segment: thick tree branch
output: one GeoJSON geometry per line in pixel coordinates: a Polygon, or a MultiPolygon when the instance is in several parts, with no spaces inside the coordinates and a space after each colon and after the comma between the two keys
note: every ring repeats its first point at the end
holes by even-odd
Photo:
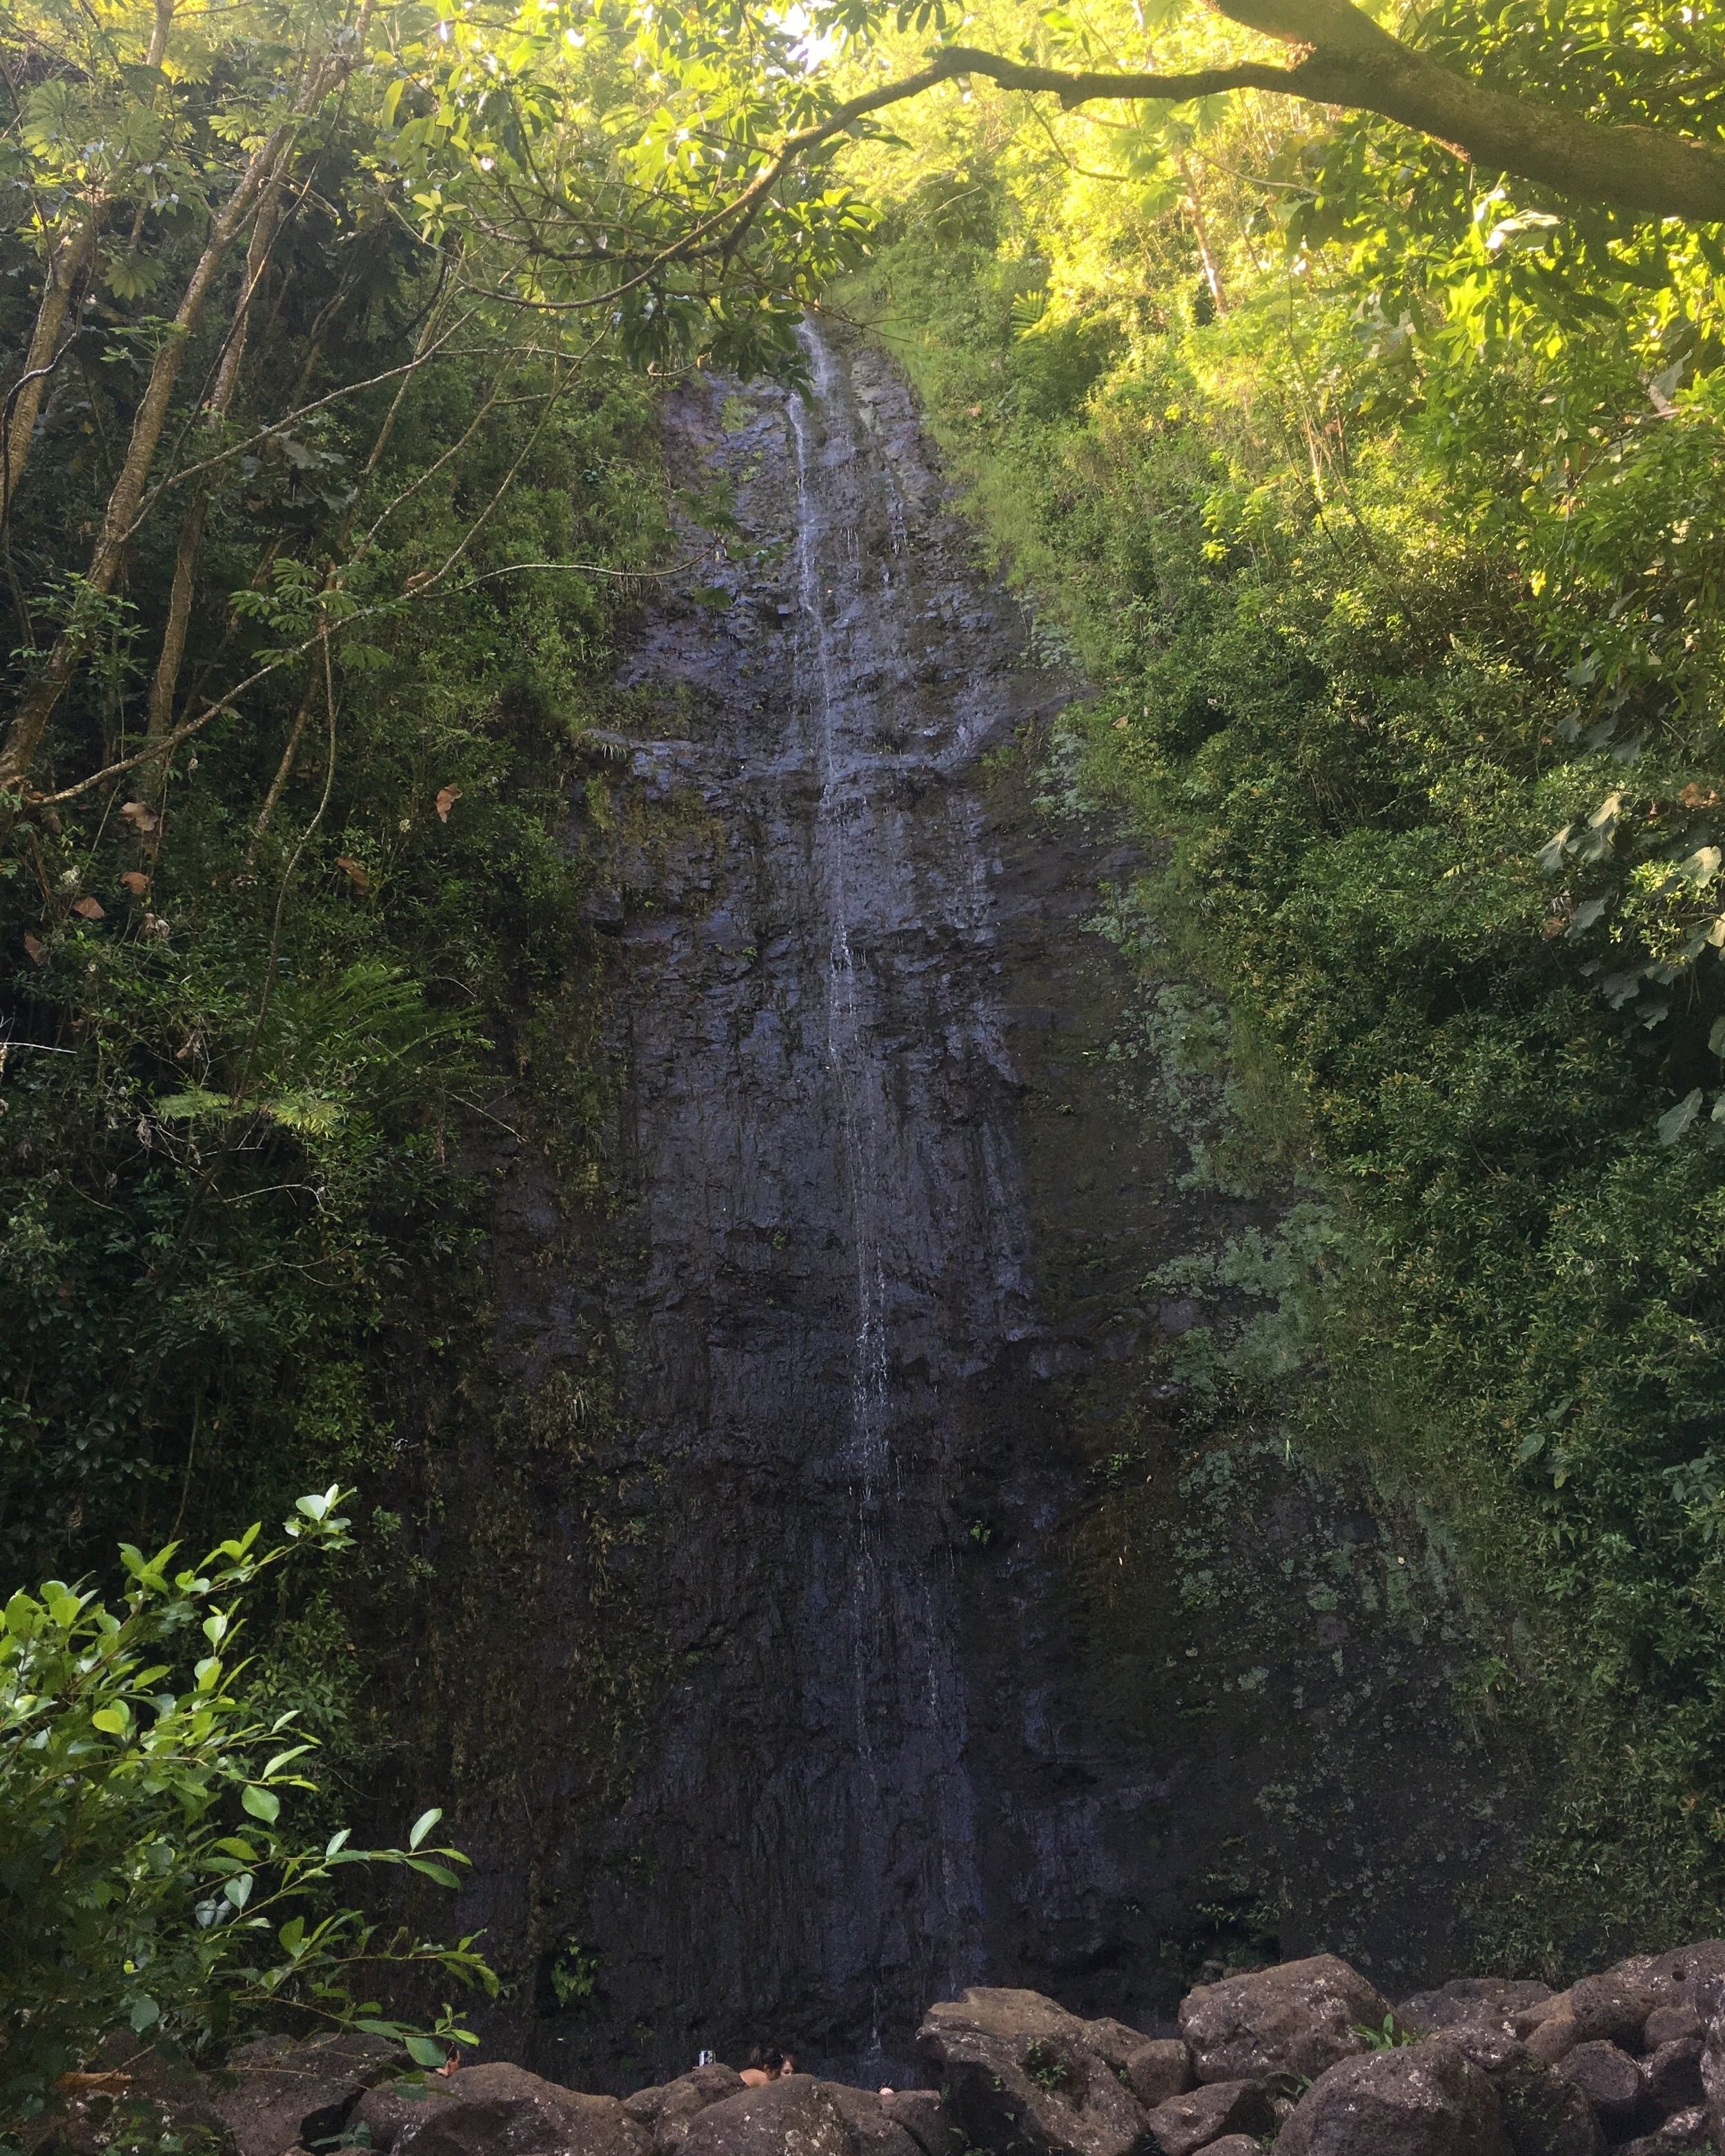
{"type": "Polygon", "coordinates": [[[1228,18],[1299,48],[1300,56],[1287,68],[1250,63],[1186,75],[1065,70],[1021,64],[985,52],[949,47],[938,56],[940,73],[982,75],[1009,88],[1056,95],[1068,107],[1095,100],[1177,100],[1246,87],[1378,114],[1443,142],[1489,170],[1503,170],[1572,196],[1649,214],[1705,222],[1725,220],[1725,148],[1642,126],[1597,122],[1553,104],[1493,91],[1399,42],[1345,0],[1213,0],[1228,18]]]}
{"type": "Polygon", "coordinates": [[[1183,74],[1057,69],[1024,64],[966,46],[944,48],[918,73],[847,100],[817,123],[789,137],[741,193],[660,259],[670,260],[733,217],[749,214],[793,163],[872,115],[958,76],[982,76],[1009,89],[1054,95],[1068,108],[1097,100],[1175,102],[1248,89],[1374,113],[1432,137],[1489,170],[1502,170],[1580,199],[1697,222],[1725,221],[1725,148],[1644,126],[1595,121],[1554,104],[1491,90],[1396,40],[1346,0],[1211,0],[1228,18],[1298,49],[1290,66],[1252,61],[1183,74]]]}

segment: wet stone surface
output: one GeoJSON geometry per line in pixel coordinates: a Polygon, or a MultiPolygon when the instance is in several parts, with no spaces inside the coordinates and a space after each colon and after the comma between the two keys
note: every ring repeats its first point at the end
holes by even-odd
{"type": "Polygon", "coordinates": [[[526,1414],[580,1383],[599,1307],[614,1356],[604,1429],[544,1458],[520,1512],[536,1590],[470,1621],[449,1605],[425,1665],[480,1672],[453,1721],[459,1830],[477,1864],[466,1907],[515,1979],[495,2039],[558,2078],[623,2090],[764,2038],[795,2045],[803,2064],[896,2080],[923,2004],[977,1982],[1034,1984],[1083,2010],[1153,2027],[1211,1957],[1336,1948],[1383,1981],[1443,1979],[1465,1958],[1463,1880],[1497,1859],[1503,1792],[1456,1727],[1448,1687],[1466,1653],[1439,1566],[1378,1510],[1304,1473],[1267,1433],[1194,1426],[1172,1354],[1210,1315],[1203,1297],[1145,1286],[1166,1260],[1273,1216],[1267,1203],[1188,1186],[1188,1152],[1156,1078],[1140,977],[1096,925],[1100,888],[1141,873],[1142,857],[1101,822],[1037,805],[1049,723],[1075,685],[1037,660],[1020,611],[978,567],[896,372],[868,346],[813,340],[811,395],[697,382],[671,398],[667,451],[680,485],[728,475],[747,545],[711,575],[728,603],[671,595],[655,604],[629,670],[629,725],[598,741],[571,841],[603,856],[592,926],[610,946],[614,1201],[572,1237],[525,1156],[499,1204],[500,1367],[526,1414]],[[581,1671],[604,1629],[558,1570],[599,1478],[615,1523],[607,1563],[653,1617],[655,1660],[629,1711],[597,1731],[581,1671]],[[614,1794],[600,1804],[581,1749],[616,1748],[614,1794]]]}

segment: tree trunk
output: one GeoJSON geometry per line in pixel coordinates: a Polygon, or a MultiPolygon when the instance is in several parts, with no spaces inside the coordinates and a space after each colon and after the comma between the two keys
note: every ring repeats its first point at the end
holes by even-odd
{"type": "MultiPolygon", "coordinates": [[[[291,122],[277,128],[254,154],[234,192],[217,215],[177,309],[172,330],[156,355],[85,580],[86,592],[100,598],[111,591],[125,561],[187,349],[199,325],[227,251],[270,179],[293,132],[291,122]]],[[[85,626],[74,618],[55,639],[41,674],[18,705],[0,754],[0,790],[24,786],[51,715],[76,672],[83,653],[85,626]]]]}
{"type": "Polygon", "coordinates": [[[21,378],[8,403],[3,429],[3,465],[0,465],[0,489],[3,489],[4,502],[0,504],[0,520],[7,514],[25,473],[49,376],[56,358],[71,295],[78,277],[92,254],[99,220],[97,208],[92,207],[77,227],[59,241],[50,253],[44,285],[21,378]]]}
{"type": "Polygon", "coordinates": [[[1228,312],[1228,302],[1218,263],[1213,248],[1199,192],[1188,157],[1182,151],[1176,161],[1182,178],[1202,268],[1217,317],[1224,316],[1228,312]]]}
{"type": "MultiPolygon", "coordinates": [[[[210,499],[208,484],[200,481],[182,519],[165,631],[151,693],[146,738],[157,741],[170,732],[175,695],[184,655],[198,557],[210,499]]],[[[215,426],[226,415],[236,389],[247,338],[250,312],[280,220],[284,175],[279,168],[270,181],[254,223],[241,291],[207,411],[209,423],[215,426]]],[[[144,767],[143,781],[146,798],[160,792],[167,776],[165,760],[144,767]]]]}

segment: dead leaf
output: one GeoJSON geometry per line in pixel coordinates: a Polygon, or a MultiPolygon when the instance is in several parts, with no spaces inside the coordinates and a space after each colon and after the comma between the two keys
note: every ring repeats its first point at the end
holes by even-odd
{"type": "Polygon", "coordinates": [[[979,403],[966,408],[967,415],[973,418],[981,417],[983,406],[979,403]]]}
{"type": "Polygon", "coordinates": [[[1124,716],[1121,716],[1113,722],[1115,731],[1129,731],[1129,720],[1124,716]]]}
{"type": "Polygon", "coordinates": [[[32,934],[26,933],[23,939],[27,952],[33,963],[39,966],[46,963],[46,951],[40,941],[32,934]]]}
{"type": "Polygon", "coordinates": [[[87,895],[74,901],[71,911],[86,921],[95,921],[105,917],[105,910],[95,897],[87,895]]]}
{"type": "Polygon", "coordinates": [[[135,800],[123,803],[119,812],[122,819],[131,822],[140,834],[152,833],[158,828],[160,820],[155,811],[143,802],[135,800]]]}
{"type": "Polygon", "coordinates": [[[447,822],[452,807],[462,796],[462,789],[458,786],[452,785],[443,788],[436,796],[435,807],[440,820],[447,822]]]}
{"type": "Polygon", "coordinates": [[[131,2076],[121,2068],[98,2071],[69,2071],[59,2076],[54,2086],[61,2091],[72,2092],[90,2089],[111,2089],[129,2086],[131,2076]]]}
{"type": "Polygon", "coordinates": [[[137,870],[130,870],[122,874],[121,880],[124,887],[135,896],[146,896],[150,890],[151,880],[147,875],[137,870]]]}
{"type": "Polygon", "coordinates": [[[349,857],[343,856],[336,858],[336,865],[347,875],[357,891],[362,893],[368,891],[370,886],[369,873],[362,864],[349,857]]]}

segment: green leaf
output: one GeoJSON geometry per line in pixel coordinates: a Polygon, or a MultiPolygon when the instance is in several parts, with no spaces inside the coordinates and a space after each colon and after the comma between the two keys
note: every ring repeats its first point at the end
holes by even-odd
{"type": "Polygon", "coordinates": [[[193,1087],[156,1101],[154,1113],[159,1121],[187,1120],[206,1116],[231,1116],[241,1112],[229,1096],[200,1087],[193,1087]]]}
{"type": "Polygon", "coordinates": [[[1661,1142],[1667,1147],[1672,1145],[1687,1131],[1698,1115],[1703,1099],[1702,1089],[1697,1086],[1681,1101],[1658,1119],[1657,1132],[1661,1142]]]}
{"type": "Polygon", "coordinates": [[[1574,828],[1573,824],[1565,824],[1539,851],[1538,859],[1541,868],[1546,874],[1556,874],[1562,869],[1570,839],[1574,828]]]}
{"type": "Polygon", "coordinates": [[[420,2035],[409,2035],[405,2039],[406,2048],[415,2063],[424,2068],[434,2070],[439,2069],[447,2062],[447,2048],[432,2039],[420,2035]]]}
{"type": "Polygon", "coordinates": [[[279,1818],[280,1807],[279,1799],[272,1791],[249,1784],[242,1792],[241,1801],[244,1809],[253,1816],[267,1824],[274,1824],[279,1818]]]}
{"type": "Polygon", "coordinates": [[[1501,221],[1494,227],[1486,241],[1487,252],[1495,254],[1506,251],[1520,252],[1546,246],[1553,233],[1563,223],[1560,218],[1542,211],[1527,210],[1501,221]]]}
{"type": "Polygon", "coordinates": [[[423,1813],[411,1829],[408,1839],[408,1848],[417,1850],[432,1827],[435,1825],[443,1816],[441,1808],[434,1807],[423,1813]]]}

